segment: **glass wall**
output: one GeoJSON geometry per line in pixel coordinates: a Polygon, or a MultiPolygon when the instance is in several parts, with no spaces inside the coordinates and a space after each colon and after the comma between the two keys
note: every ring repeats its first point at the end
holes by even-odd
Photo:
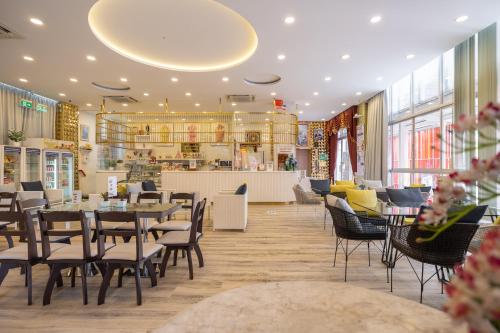
{"type": "Polygon", "coordinates": [[[395,83],[389,88],[390,103],[388,137],[388,147],[389,185],[401,187],[417,183],[432,186],[436,185],[438,177],[448,173],[453,167],[453,162],[451,156],[453,109],[454,61],[454,51],[453,49],[436,58],[395,83]]]}

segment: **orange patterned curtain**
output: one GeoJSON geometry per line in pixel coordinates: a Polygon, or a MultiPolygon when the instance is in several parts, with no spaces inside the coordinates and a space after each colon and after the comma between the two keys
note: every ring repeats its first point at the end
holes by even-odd
{"type": "MultiPolygon", "coordinates": [[[[335,117],[329,120],[326,125],[326,130],[328,135],[331,136],[336,135],[341,128],[347,128],[348,143],[349,153],[353,173],[357,172],[357,151],[356,140],[357,136],[356,131],[356,122],[354,117],[357,112],[357,106],[353,106],[348,109],[335,117]]],[[[332,156],[332,152],[335,151],[334,155],[335,156],[337,148],[337,140],[330,140],[330,156],[332,156]]],[[[330,173],[334,172],[335,168],[336,159],[330,158],[330,173]]],[[[333,174],[329,175],[333,178],[333,174]]]]}

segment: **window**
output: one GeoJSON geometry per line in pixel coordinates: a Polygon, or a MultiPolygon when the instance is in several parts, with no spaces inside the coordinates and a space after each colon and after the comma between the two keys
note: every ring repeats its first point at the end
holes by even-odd
{"type": "Polygon", "coordinates": [[[440,111],[433,112],[420,117],[415,117],[415,169],[439,169],[441,160],[440,155],[441,146],[440,139],[441,128],[440,111]]]}
{"type": "Polygon", "coordinates": [[[443,54],[443,94],[446,95],[453,93],[454,87],[454,49],[452,49],[443,54]]]}
{"type": "Polygon", "coordinates": [[[419,105],[431,103],[435,103],[438,98],[439,94],[439,74],[440,58],[436,58],[426,65],[415,71],[413,75],[414,85],[414,104],[418,106],[419,105]]]}
{"type": "Polygon", "coordinates": [[[389,134],[389,140],[392,148],[391,157],[391,168],[395,169],[404,168],[408,168],[411,166],[412,156],[413,152],[412,151],[413,144],[412,143],[412,134],[413,130],[412,126],[412,121],[405,121],[403,122],[397,123],[391,126],[389,134]]]}
{"type": "Polygon", "coordinates": [[[347,137],[347,129],[344,128],[339,130],[338,135],[337,153],[335,175],[335,180],[348,180],[353,178],[349,155],[347,137]]]}
{"type": "Polygon", "coordinates": [[[391,91],[391,108],[392,114],[398,114],[403,113],[409,109],[411,104],[411,77],[412,76],[408,75],[393,85],[391,91]]]}

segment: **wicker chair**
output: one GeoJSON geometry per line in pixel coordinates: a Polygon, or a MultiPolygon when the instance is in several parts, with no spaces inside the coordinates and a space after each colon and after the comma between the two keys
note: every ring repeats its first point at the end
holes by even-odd
{"type": "Polygon", "coordinates": [[[415,224],[399,226],[394,225],[390,225],[391,237],[391,243],[395,251],[394,258],[394,262],[390,265],[391,269],[390,277],[391,293],[393,289],[393,270],[397,261],[405,255],[416,276],[420,283],[420,303],[422,303],[422,298],[424,285],[436,275],[443,285],[445,279],[443,268],[452,269],[455,265],[463,263],[470,243],[478,227],[477,223],[483,215],[485,210],[484,206],[477,207],[463,219],[453,225],[432,241],[427,242],[417,243],[416,239],[420,237],[426,238],[433,234],[431,232],[419,230],[419,225],[415,224]],[[431,276],[424,280],[424,264],[435,265],[436,271],[431,276]],[[413,259],[421,263],[420,277],[409,258],[413,259]],[[475,221],[470,220],[467,216],[473,216],[478,219],[475,221]],[[442,277],[439,275],[441,270],[442,277]]]}
{"type": "Polygon", "coordinates": [[[334,206],[332,206],[325,202],[327,208],[331,214],[336,236],[336,243],[334,261],[334,268],[336,263],[336,258],[339,245],[341,246],[345,254],[344,280],[347,281],[347,268],[348,258],[362,243],[366,242],[368,246],[368,260],[369,266],[371,265],[370,254],[370,245],[372,241],[378,240],[383,241],[386,236],[386,223],[385,219],[379,218],[374,218],[349,212],[334,206]],[[349,240],[360,241],[349,253],[349,240]],[[345,239],[345,247],[343,245],[345,239]]]}

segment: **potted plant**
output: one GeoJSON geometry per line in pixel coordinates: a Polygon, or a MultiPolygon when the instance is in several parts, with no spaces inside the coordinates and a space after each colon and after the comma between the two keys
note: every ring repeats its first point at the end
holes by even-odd
{"type": "Polygon", "coordinates": [[[115,170],[115,169],[117,165],[117,161],[115,160],[110,160],[109,163],[109,170],[111,171],[115,170]]]}
{"type": "Polygon", "coordinates": [[[122,170],[124,166],[124,161],[122,160],[118,160],[117,159],[116,164],[118,170],[122,170]]]}
{"type": "Polygon", "coordinates": [[[25,140],[25,136],[23,131],[9,130],[8,133],[8,137],[10,141],[13,146],[19,147],[21,146],[21,142],[25,140]]]}

